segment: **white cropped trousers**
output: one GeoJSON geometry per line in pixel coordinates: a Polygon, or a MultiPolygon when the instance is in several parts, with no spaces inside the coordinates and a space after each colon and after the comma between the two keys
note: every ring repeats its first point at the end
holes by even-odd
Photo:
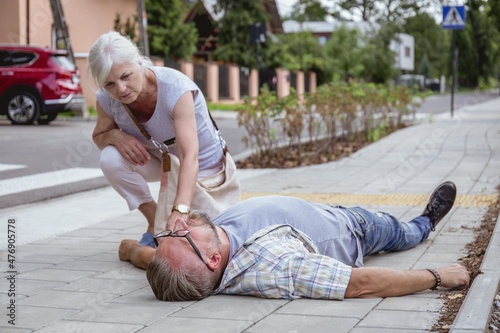
{"type": "Polygon", "coordinates": [[[152,196],[147,182],[151,182],[160,181],[160,174],[161,163],[158,157],[150,153],[151,159],[144,166],[134,165],[123,157],[114,146],[109,145],[102,150],[100,157],[100,167],[105,177],[116,192],[122,196],[126,201],[130,210],[136,209],[143,204],[154,200],[152,196]]]}

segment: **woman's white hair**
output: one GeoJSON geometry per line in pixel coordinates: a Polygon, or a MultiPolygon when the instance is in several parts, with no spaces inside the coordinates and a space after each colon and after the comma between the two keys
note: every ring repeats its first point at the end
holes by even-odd
{"type": "Polygon", "coordinates": [[[115,31],[111,31],[100,36],[91,48],[87,60],[87,77],[92,77],[95,88],[99,89],[103,87],[105,81],[108,76],[112,66],[115,63],[121,64],[126,63],[136,63],[145,68],[153,65],[149,58],[142,56],[137,46],[128,36],[124,36],[115,31]]]}

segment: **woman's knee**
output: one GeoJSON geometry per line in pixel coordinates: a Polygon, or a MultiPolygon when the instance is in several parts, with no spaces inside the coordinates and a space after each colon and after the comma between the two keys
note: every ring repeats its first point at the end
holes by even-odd
{"type": "Polygon", "coordinates": [[[112,174],[118,170],[123,170],[124,166],[125,166],[127,161],[125,160],[114,146],[107,146],[101,151],[100,160],[100,167],[104,174],[112,174]]]}

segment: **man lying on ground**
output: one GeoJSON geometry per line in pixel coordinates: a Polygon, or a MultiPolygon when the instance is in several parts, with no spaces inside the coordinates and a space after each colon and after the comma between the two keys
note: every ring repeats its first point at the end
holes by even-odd
{"type": "Polygon", "coordinates": [[[452,208],[456,195],[456,186],[451,182],[446,182],[436,188],[422,214],[407,223],[400,221],[391,215],[381,212],[374,213],[359,207],[348,208],[308,202],[298,198],[282,196],[271,196],[252,198],[239,203],[220,214],[211,222],[207,215],[200,211],[193,212],[187,221],[177,219],[171,230],[165,230],[154,237],[158,249],[140,247],[136,241],[124,240],[120,246],[120,259],[131,261],[134,265],[147,269],[147,278],[154,293],[159,300],[170,301],[199,300],[216,293],[247,295],[269,298],[307,298],[340,300],[355,297],[385,297],[406,295],[441,286],[448,288],[467,287],[471,278],[463,266],[456,264],[438,269],[412,270],[402,270],[373,267],[363,267],[363,257],[375,253],[407,250],[426,240],[430,232],[452,208]]]}

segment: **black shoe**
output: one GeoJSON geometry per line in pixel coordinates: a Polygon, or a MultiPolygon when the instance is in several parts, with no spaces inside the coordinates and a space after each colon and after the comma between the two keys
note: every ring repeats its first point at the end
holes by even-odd
{"type": "Polygon", "coordinates": [[[456,196],[456,187],[454,183],[449,181],[446,181],[437,187],[432,194],[429,199],[428,203],[426,207],[421,215],[429,218],[431,223],[431,230],[434,231],[436,226],[442,219],[451,209],[454,203],[456,196]]]}

